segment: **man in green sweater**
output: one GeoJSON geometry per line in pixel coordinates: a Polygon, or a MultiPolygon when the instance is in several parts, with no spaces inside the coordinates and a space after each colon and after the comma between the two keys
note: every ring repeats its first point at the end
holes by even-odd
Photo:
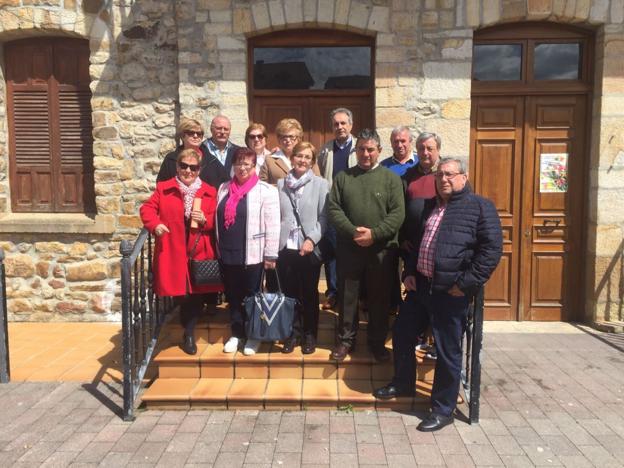
{"type": "Polygon", "coordinates": [[[328,203],[329,218],[337,232],[337,262],[339,321],[339,342],[331,354],[333,360],[342,361],[354,348],[358,325],[358,302],[360,283],[366,288],[368,300],[368,346],[377,361],[387,361],[390,355],[385,345],[388,329],[388,318],[394,263],[398,245],[397,233],[404,220],[404,198],[402,182],[395,173],[378,164],[381,148],[379,136],[375,130],[364,129],[357,136],[356,149],[357,165],[339,173],[334,180],[328,203]]]}

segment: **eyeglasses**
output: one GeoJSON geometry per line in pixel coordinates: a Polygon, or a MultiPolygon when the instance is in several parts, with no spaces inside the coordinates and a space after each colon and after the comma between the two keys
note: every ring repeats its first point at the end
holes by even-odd
{"type": "Polygon", "coordinates": [[[184,135],[191,137],[202,137],[204,136],[204,132],[203,131],[199,131],[185,130],[184,133],[184,135]]]}
{"type": "Polygon", "coordinates": [[[435,177],[440,180],[444,178],[448,179],[446,180],[451,180],[461,173],[459,172],[451,172],[439,171],[435,173],[435,177]]]}
{"type": "Polygon", "coordinates": [[[188,164],[183,162],[179,162],[178,165],[178,166],[181,170],[185,170],[188,169],[193,172],[197,172],[200,168],[199,164],[188,164]]]}
{"type": "Polygon", "coordinates": [[[254,139],[260,140],[265,138],[263,134],[249,134],[248,137],[251,140],[256,140],[254,139]]]}
{"type": "Polygon", "coordinates": [[[298,136],[294,135],[279,135],[278,139],[279,138],[281,140],[295,140],[299,138],[298,136]]]}

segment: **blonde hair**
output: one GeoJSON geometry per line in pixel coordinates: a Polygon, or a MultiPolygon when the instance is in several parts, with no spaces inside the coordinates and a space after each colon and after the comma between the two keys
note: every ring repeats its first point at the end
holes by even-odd
{"type": "Polygon", "coordinates": [[[177,158],[177,163],[180,163],[183,159],[189,157],[189,158],[193,158],[197,161],[198,165],[201,162],[203,155],[201,151],[191,148],[190,149],[186,149],[179,152],[177,158]]]}
{"type": "Polygon", "coordinates": [[[179,123],[177,127],[175,136],[178,141],[182,142],[182,137],[185,131],[194,130],[199,128],[202,133],[205,133],[203,126],[200,122],[194,119],[188,118],[182,118],[179,123]]]}
{"type": "Polygon", "coordinates": [[[303,150],[309,149],[312,153],[312,160],[311,164],[314,165],[316,162],[316,156],[317,152],[316,149],[312,143],[306,141],[302,141],[298,143],[297,143],[293,149],[292,153],[291,158],[295,155],[303,150]]]}
{"type": "Polygon", "coordinates": [[[292,130],[294,130],[298,133],[297,137],[300,141],[303,136],[303,128],[299,121],[293,118],[286,118],[279,121],[276,126],[275,131],[277,136],[283,135],[292,130]]]}

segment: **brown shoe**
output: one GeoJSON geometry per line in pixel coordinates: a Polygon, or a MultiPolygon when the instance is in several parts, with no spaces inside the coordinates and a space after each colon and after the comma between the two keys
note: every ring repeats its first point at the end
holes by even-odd
{"type": "Polygon", "coordinates": [[[322,304],[322,309],[325,310],[333,310],[336,306],[337,301],[335,296],[329,296],[326,301],[322,304]]]}
{"type": "Polygon", "coordinates": [[[351,352],[352,348],[352,347],[343,343],[340,343],[335,347],[330,356],[333,360],[340,362],[344,360],[349,353],[351,352]]]}

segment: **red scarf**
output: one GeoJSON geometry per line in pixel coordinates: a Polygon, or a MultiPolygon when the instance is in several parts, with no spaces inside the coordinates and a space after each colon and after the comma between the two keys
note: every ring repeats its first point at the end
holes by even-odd
{"type": "Polygon", "coordinates": [[[256,173],[254,172],[247,181],[240,185],[235,177],[233,177],[229,186],[229,197],[226,203],[225,208],[224,225],[226,229],[235,223],[236,217],[237,206],[239,202],[257,183],[259,179],[256,173]]]}

